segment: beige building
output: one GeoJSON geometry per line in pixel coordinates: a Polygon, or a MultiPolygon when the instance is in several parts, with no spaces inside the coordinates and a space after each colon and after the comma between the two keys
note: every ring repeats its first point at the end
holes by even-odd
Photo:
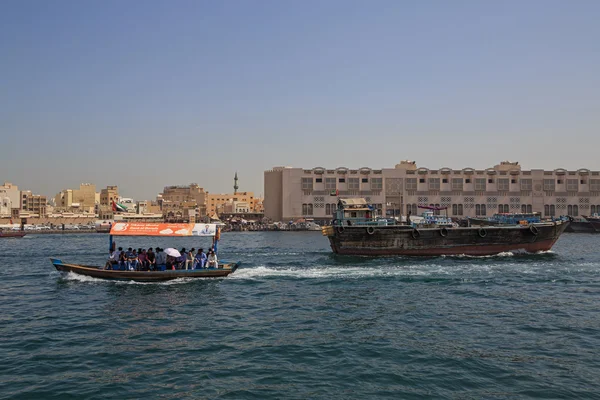
{"type": "Polygon", "coordinates": [[[58,211],[76,211],[90,213],[95,213],[96,197],[96,187],[94,184],[86,183],[82,183],[79,189],[66,189],[62,191],[55,196],[55,206],[58,211]]]}
{"type": "Polygon", "coordinates": [[[283,167],[276,167],[264,173],[265,198],[264,202],[265,216],[275,221],[283,221],[303,217],[311,217],[317,220],[326,221],[331,219],[338,198],[363,197],[384,216],[406,215],[409,211],[414,215],[424,212],[418,205],[431,205],[448,207],[448,215],[453,217],[474,216],[488,216],[500,212],[540,212],[545,217],[565,215],[578,216],[600,212],[600,172],[583,168],[571,171],[561,168],[550,170],[535,169],[523,171],[518,163],[506,161],[488,169],[476,169],[470,168],[454,169],[447,167],[436,169],[417,167],[416,162],[404,161],[392,168],[374,169],[366,167],[355,169],[340,167],[333,169],[318,167],[310,169],[283,167]]]}
{"type": "Polygon", "coordinates": [[[249,212],[254,212],[255,203],[254,192],[238,192],[231,194],[208,194],[207,201],[207,210],[209,215],[218,214],[224,212],[226,204],[231,204],[239,202],[242,203],[247,203],[247,207],[252,211],[249,212]]]}
{"type": "Polygon", "coordinates": [[[99,201],[100,205],[105,206],[112,206],[113,201],[117,202],[119,198],[118,186],[108,186],[105,188],[100,190],[100,197],[99,201]]]}
{"type": "Polygon", "coordinates": [[[0,217],[11,217],[13,214],[12,209],[19,210],[21,207],[21,193],[16,185],[9,182],[5,182],[0,188],[0,217]]]}
{"type": "Polygon", "coordinates": [[[164,188],[163,193],[159,194],[157,198],[157,202],[160,206],[164,216],[170,220],[189,220],[191,216],[201,215],[206,215],[206,203],[208,193],[201,187],[194,183],[187,186],[168,186],[164,188]]]}
{"type": "Polygon", "coordinates": [[[28,215],[32,217],[47,217],[47,200],[46,196],[40,195],[33,195],[31,191],[21,191],[21,211],[23,211],[28,215]]]}

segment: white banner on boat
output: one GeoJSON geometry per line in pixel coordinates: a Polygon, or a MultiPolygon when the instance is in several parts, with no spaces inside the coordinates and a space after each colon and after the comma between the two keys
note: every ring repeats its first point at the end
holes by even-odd
{"type": "Polygon", "coordinates": [[[194,224],[194,227],[192,231],[192,236],[215,236],[216,232],[217,226],[216,224],[204,224],[200,223],[200,224],[196,223],[198,224],[194,224]]]}

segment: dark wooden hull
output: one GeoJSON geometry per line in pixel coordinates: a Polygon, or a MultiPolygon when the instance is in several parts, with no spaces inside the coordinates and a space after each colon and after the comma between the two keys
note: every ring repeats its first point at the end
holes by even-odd
{"type": "Polygon", "coordinates": [[[52,263],[57,270],[63,272],[71,272],[86,276],[103,279],[125,281],[154,282],[167,281],[180,278],[210,278],[225,277],[234,272],[241,263],[227,263],[223,264],[217,269],[176,270],[160,271],[132,271],[106,270],[100,267],[71,264],[64,263],[58,259],[51,259],[52,263]]]}
{"type": "Polygon", "coordinates": [[[595,224],[591,222],[587,221],[572,221],[566,229],[565,232],[576,233],[600,233],[600,223],[595,224]]]}
{"type": "Polygon", "coordinates": [[[25,232],[19,231],[7,231],[9,232],[2,231],[4,232],[0,232],[0,238],[18,238],[23,237],[27,234],[25,232]]]}
{"type": "Polygon", "coordinates": [[[533,253],[550,250],[559,237],[563,233],[569,222],[557,221],[559,222],[534,224],[534,227],[513,225],[509,226],[469,227],[445,228],[428,228],[416,230],[406,226],[384,226],[368,229],[363,226],[335,227],[329,231],[328,236],[332,250],[335,254],[356,255],[371,255],[375,256],[392,255],[425,256],[454,255],[471,255],[482,256],[514,251],[533,253]]]}
{"type": "Polygon", "coordinates": [[[506,225],[498,221],[489,220],[482,218],[470,218],[468,219],[470,226],[497,226],[506,225]]]}

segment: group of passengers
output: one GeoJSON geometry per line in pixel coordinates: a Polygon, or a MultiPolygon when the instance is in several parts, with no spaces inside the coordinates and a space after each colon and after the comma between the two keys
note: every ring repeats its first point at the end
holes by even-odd
{"type": "Polygon", "coordinates": [[[195,247],[188,251],[184,248],[181,249],[180,256],[176,257],[169,255],[162,248],[136,249],[130,248],[126,251],[121,247],[109,253],[109,259],[106,264],[105,269],[136,271],[154,271],[177,270],[188,270],[208,268],[218,268],[218,259],[212,246],[206,254],[201,248],[196,252],[195,247]]]}

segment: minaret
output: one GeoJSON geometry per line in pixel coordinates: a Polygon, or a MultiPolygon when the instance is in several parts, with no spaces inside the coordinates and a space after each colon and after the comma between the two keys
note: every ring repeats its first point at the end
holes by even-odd
{"type": "Polygon", "coordinates": [[[237,191],[239,187],[238,184],[238,180],[237,171],[235,172],[234,183],[234,187],[233,185],[234,190],[234,194],[237,194],[237,191]]]}

